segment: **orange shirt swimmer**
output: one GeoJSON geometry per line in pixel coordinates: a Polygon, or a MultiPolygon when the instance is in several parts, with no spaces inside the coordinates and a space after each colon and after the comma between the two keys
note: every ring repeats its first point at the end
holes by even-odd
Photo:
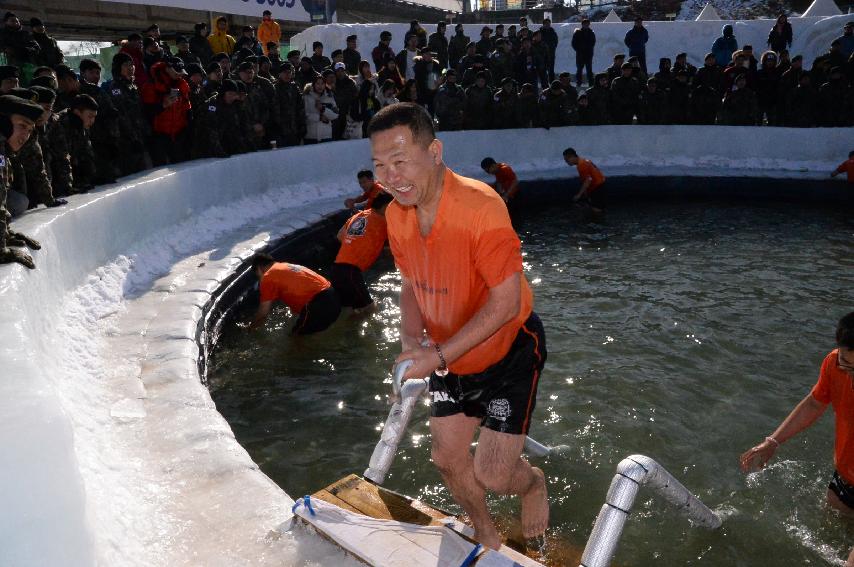
{"type": "Polygon", "coordinates": [[[396,360],[413,362],[403,379],[430,377],[432,457],[451,493],[471,519],[478,542],[497,550],[502,542],[487,508],[485,490],[521,497],[523,535],[528,538],[542,536],[548,524],[548,498],[543,471],[532,466],[520,455],[536,400],[538,380],[546,359],[545,334],[541,322],[532,309],[532,292],[523,274],[521,244],[511,224],[506,204],[487,184],[455,174],[443,162],[443,143],[436,138],[432,119],[423,107],[408,102],[385,107],[373,117],[368,128],[375,174],[395,200],[386,211],[390,247],[402,277],[400,297],[402,354],[396,360]],[[471,449],[476,433],[479,439],[472,458],[471,449]]]}
{"type": "Polygon", "coordinates": [[[847,183],[850,185],[854,184],[854,151],[849,153],[849,159],[841,164],[831,173],[831,177],[835,177],[840,174],[845,173],[847,174],[847,183]]]}
{"type": "Polygon", "coordinates": [[[496,180],[495,189],[506,203],[510,201],[518,192],[519,188],[519,184],[517,176],[511,167],[505,163],[497,163],[492,157],[487,157],[482,160],[481,165],[482,169],[487,173],[495,176],[496,180]]]}
{"type": "Polygon", "coordinates": [[[345,207],[349,209],[355,208],[357,204],[365,203],[364,209],[370,209],[375,198],[383,192],[384,189],[381,184],[375,181],[373,173],[369,170],[363,170],[358,172],[357,177],[358,182],[363,192],[358,198],[349,198],[345,200],[345,207]]]}
{"type": "MultiPolygon", "coordinates": [[[[844,316],[837,325],[836,334],[837,349],[830,352],[823,361],[817,383],[770,436],[766,437],[761,443],[742,454],[740,458],[740,468],[745,472],[763,468],[782,445],[810,426],[822,416],[828,407],[832,407],[835,415],[835,435],[834,470],[826,494],[827,504],[850,515],[854,513],[854,389],[851,384],[854,379],[854,311],[844,316]]],[[[846,566],[854,567],[854,550],[851,551],[846,566]]]]}

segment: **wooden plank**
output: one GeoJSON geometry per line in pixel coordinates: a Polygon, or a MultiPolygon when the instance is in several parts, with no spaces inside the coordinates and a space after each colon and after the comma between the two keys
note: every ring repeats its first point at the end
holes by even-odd
{"type": "Polygon", "coordinates": [[[311,498],[316,498],[328,502],[351,512],[360,514],[363,513],[349,505],[349,504],[324,489],[313,494],[311,498]]]}
{"type": "Polygon", "coordinates": [[[327,487],[325,491],[346,503],[353,509],[363,514],[374,518],[392,520],[420,525],[440,525],[439,521],[447,516],[429,508],[425,505],[413,506],[411,499],[405,497],[368,482],[354,474],[349,476],[327,487]]]}

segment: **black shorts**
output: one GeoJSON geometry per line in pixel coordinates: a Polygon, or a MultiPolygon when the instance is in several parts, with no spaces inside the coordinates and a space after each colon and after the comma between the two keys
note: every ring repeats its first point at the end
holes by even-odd
{"type": "Polygon", "coordinates": [[[342,307],[351,307],[355,309],[360,309],[369,306],[373,301],[362,273],[360,269],[354,265],[343,263],[334,263],[332,267],[330,279],[332,285],[338,293],[342,307]]]}
{"type": "Polygon", "coordinates": [[[292,334],[299,335],[308,335],[325,330],[335,322],[339,316],[341,311],[341,304],[335,289],[331,287],[319,293],[302,309],[292,330],[292,334]]]}
{"type": "Polygon", "coordinates": [[[603,188],[604,188],[601,184],[598,188],[591,192],[588,191],[584,196],[582,196],[579,202],[595,208],[602,209],[604,204],[604,199],[603,188]]]}
{"type": "Polygon", "coordinates": [[[547,357],[545,334],[542,323],[533,311],[519,331],[506,356],[501,360],[480,373],[465,375],[447,374],[444,378],[434,374],[430,377],[429,390],[431,397],[431,417],[443,417],[463,413],[467,416],[482,418],[481,426],[499,432],[514,434],[527,434],[532,413],[535,407],[538,381],[547,357]]]}
{"type": "Polygon", "coordinates": [[[837,471],[834,470],[832,479],[829,485],[829,489],[849,508],[854,509],[854,487],[846,482],[837,471]]]}

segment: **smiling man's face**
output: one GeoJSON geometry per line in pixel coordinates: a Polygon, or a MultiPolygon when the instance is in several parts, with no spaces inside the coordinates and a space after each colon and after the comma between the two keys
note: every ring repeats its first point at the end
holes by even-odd
{"type": "Polygon", "coordinates": [[[372,158],[377,179],[401,205],[410,206],[423,204],[429,200],[435,187],[442,163],[442,143],[436,139],[429,141],[415,139],[410,128],[403,126],[396,126],[390,129],[374,133],[371,137],[372,158]]]}

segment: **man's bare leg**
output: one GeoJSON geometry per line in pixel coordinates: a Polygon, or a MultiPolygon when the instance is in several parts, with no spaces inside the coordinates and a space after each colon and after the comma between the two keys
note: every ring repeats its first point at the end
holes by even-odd
{"type": "Polygon", "coordinates": [[[521,456],[525,436],[497,432],[482,427],[474,459],[474,472],[476,480],[487,489],[500,494],[521,496],[523,536],[527,538],[533,538],[543,535],[548,526],[549,510],[546,485],[544,473],[539,468],[533,467],[521,456]]]}
{"type": "Polygon", "coordinates": [[[439,471],[456,502],[462,506],[474,525],[476,539],[484,545],[494,549],[500,548],[501,540],[487,508],[484,487],[477,482],[474,473],[474,461],[470,446],[481,419],[468,417],[461,413],[452,416],[437,418],[431,416],[430,425],[432,437],[432,460],[439,471]]]}

